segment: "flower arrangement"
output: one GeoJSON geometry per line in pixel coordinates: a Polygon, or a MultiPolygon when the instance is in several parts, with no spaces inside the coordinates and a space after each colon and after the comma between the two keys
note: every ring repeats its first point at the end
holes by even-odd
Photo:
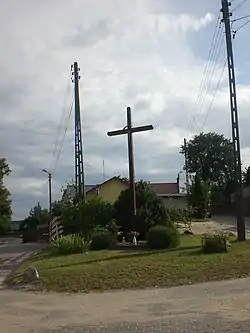
{"type": "Polygon", "coordinates": [[[130,241],[132,244],[135,238],[136,241],[138,236],[139,236],[139,232],[138,232],[134,230],[131,231],[126,234],[128,241],[130,241]]]}

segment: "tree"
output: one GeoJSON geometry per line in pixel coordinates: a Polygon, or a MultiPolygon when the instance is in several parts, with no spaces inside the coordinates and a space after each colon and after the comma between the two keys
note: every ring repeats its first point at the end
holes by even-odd
{"type": "Polygon", "coordinates": [[[66,234],[75,233],[79,233],[83,234],[87,236],[91,233],[94,228],[98,227],[102,227],[105,229],[113,229],[112,221],[114,216],[114,212],[113,205],[105,201],[100,198],[94,198],[86,202],[82,201],[75,202],[71,200],[69,201],[63,201],[65,200],[58,201],[53,204],[53,212],[54,216],[60,216],[62,223],[64,227],[64,231],[66,234]]]}
{"type": "Polygon", "coordinates": [[[189,189],[187,197],[188,202],[189,206],[193,209],[196,218],[204,218],[206,214],[207,204],[208,206],[209,200],[209,190],[207,184],[201,180],[199,175],[195,175],[195,176],[189,189]]]}
{"type": "Polygon", "coordinates": [[[244,186],[249,186],[250,184],[250,167],[246,168],[242,173],[242,182],[244,186]]]}
{"type": "Polygon", "coordinates": [[[36,205],[30,210],[29,215],[23,222],[22,225],[22,229],[26,224],[31,230],[36,229],[38,225],[48,225],[49,223],[50,218],[50,214],[48,210],[41,207],[40,203],[38,201],[38,204],[36,205]]]}
{"type": "MultiPolygon", "coordinates": [[[[202,181],[209,183],[212,192],[220,192],[224,197],[235,191],[234,174],[234,163],[233,146],[231,140],[223,136],[225,135],[210,132],[208,133],[200,133],[199,135],[195,135],[187,144],[186,150],[187,164],[186,170],[190,174],[195,174],[199,175],[202,181]]],[[[185,154],[185,147],[181,146],[180,154],[185,154]]]]}
{"type": "Polygon", "coordinates": [[[130,189],[125,190],[121,192],[118,198],[114,204],[115,212],[115,216],[117,224],[123,231],[128,232],[135,228],[139,233],[144,234],[153,226],[157,224],[163,224],[167,222],[167,214],[166,209],[164,203],[160,197],[158,197],[151,187],[150,184],[142,180],[136,183],[136,203],[137,213],[136,220],[134,223],[131,207],[131,193],[130,189]]]}
{"type": "Polygon", "coordinates": [[[6,163],[6,159],[4,158],[0,158],[0,234],[5,234],[8,230],[10,228],[12,211],[11,208],[11,204],[10,193],[6,187],[4,185],[4,177],[10,175],[11,171],[8,164],[6,163]]]}

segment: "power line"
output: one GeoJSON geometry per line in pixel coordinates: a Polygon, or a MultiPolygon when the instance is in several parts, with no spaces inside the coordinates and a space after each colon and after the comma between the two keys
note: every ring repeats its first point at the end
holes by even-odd
{"type": "Polygon", "coordinates": [[[70,86],[69,81],[71,73],[71,71],[69,71],[69,78],[68,78],[65,90],[63,102],[62,107],[61,115],[60,120],[58,124],[55,143],[54,144],[53,152],[51,161],[49,170],[51,168],[56,155],[59,143],[60,140],[59,140],[62,128],[63,128],[62,124],[65,116],[67,102],[68,100],[68,90],[70,86]]]}
{"type": "Polygon", "coordinates": [[[236,7],[232,9],[231,13],[233,13],[246,3],[248,0],[242,0],[236,7]]]}
{"type": "Polygon", "coordinates": [[[73,108],[74,101],[72,98],[72,102],[70,107],[68,111],[68,115],[65,121],[65,125],[63,135],[61,141],[60,147],[57,154],[53,168],[53,172],[52,173],[54,172],[56,168],[60,158],[64,143],[68,128],[68,124],[71,117],[73,108]]]}
{"type": "MultiPolygon", "coordinates": [[[[219,48],[215,59],[214,60],[213,65],[211,71],[210,77],[206,87],[206,91],[204,92],[202,101],[198,111],[197,118],[199,118],[199,116],[202,112],[203,108],[207,95],[208,92],[210,88],[213,76],[215,71],[216,65],[218,61],[223,46],[222,39],[221,40],[221,44],[219,48]]],[[[221,36],[222,38],[222,33],[221,36]]]]}
{"type": "Polygon", "coordinates": [[[205,115],[204,121],[201,128],[200,132],[202,132],[203,129],[206,123],[207,119],[208,116],[211,110],[215,100],[217,93],[219,89],[220,84],[225,70],[226,69],[227,59],[225,61],[220,75],[213,95],[208,108],[205,115]]]}
{"type": "Polygon", "coordinates": [[[250,24],[250,20],[247,21],[238,28],[237,29],[233,31],[233,40],[235,37],[237,32],[247,25],[249,22],[250,24]]]}
{"type": "Polygon", "coordinates": [[[250,15],[246,15],[242,17],[240,17],[236,19],[231,20],[231,24],[232,23],[248,18],[250,18],[250,15]]]}
{"type": "Polygon", "coordinates": [[[195,114],[197,107],[199,104],[202,94],[203,93],[209,71],[211,62],[211,59],[214,52],[215,46],[217,43],[218,36],[219,32],[218,28],[219,26],[219,17],[218,17],[216,26],[212,38],[211,45],[209,50],[208,59],[204,68],[203,73],[203,74],[197,97],[196,102],[194,106],[190,122],[188,128],[191,132],[192,129],[191,129],[194,124],[195,118],[195,114]]]}
{"type": "Polygon", "coordinates": [[[193,130],[195,122],[195,114],[198,107],[200,103],[200,101],[203,107],[204,101],[204,97],[208,88],[210,84],[211,80],[215,67],[217,61],[219,57],[220,52],[222,45],[222,31],[219,29],[220,25],[220,15],[217,20],[217,22],[212,39],[207,61],[203,71],[203,74],[198,94],[197,99],[195,105],[193,109],[192,115],[188,128],[190,132],[193,130]],[[218,48],[220,48],[219,50],[218,52],[218,48]]]}

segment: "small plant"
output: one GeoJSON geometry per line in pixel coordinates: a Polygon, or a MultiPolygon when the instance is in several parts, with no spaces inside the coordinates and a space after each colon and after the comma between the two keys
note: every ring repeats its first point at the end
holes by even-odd
{"type": "Polygon", "coordinates": [[[168,227],[159,225],[154,227],[150,230],[149,231],[147,235],[147,243],[149,248],[154,249],[161,249],[174,248],[178,246],[180,242],[180,236],[178,230],[174,227],[172,226],[168,227]]]}
{"type": "Polygon", "coordinates": [[[108,249],[112,247],[116,243],[117,239],[117,235],[109,231],[105,231],[97,231],[92,234],[91,241],[91,249],[94,250],[99,250],[108,249]]]}
{"type": "Polygon", "coordinates": [[[228,241],[228,235],[222,232],[218,232],[214,234],[204,234],[202,238],[202,252],[206,254],[215,253],[220,253],[227,252],[228,250],[228,246],[230,245],[228,241]]]}
{"type": "Polygon", "coordinates": [[[58,237],[53,239],[51,243],[51,247],[52,251],[58,254],[64,255],[80,253],[85,253],[88,249],[91,243],[92,242],[88,240],[79,234],[71,234],[69,235],[64,236],[60,236],[58,237]]]}

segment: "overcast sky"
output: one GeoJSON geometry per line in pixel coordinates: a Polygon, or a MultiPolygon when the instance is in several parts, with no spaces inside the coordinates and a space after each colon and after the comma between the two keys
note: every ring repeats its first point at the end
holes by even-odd
{"type": "MultiPolygon", "coordinates": [[[[203,107],[197,106],[191,133],[189,127],[191,116],[196,105],[197,97],[220,7],[220,0],[42,0],[0,0],[0,42],[2,46],[0,56],[0,155],[6,158],[12,169],[12,175],[5,181],[12,194],[14,219],[25,217],[31,207],[39,201],[45,208],[48,202],[47,189],[47,175],[40,170],[47,168],[53,171],[53,199],[60,199],[60,188],[74,177],[74,149],[73,112],[68,116],[72,100],[73,86],[70,80],[70,65],[77,60],[81,69],[80,92],[86,183],[93,184],[102,182],[103,164],[104,159],[106,178],[119,174],[128,176],[127,137],[107,137],[107,131],[123,128],[126,124],[126,107],[131,106],[134,125],[154,124],[155,130],[149,133],[139,133],[134,136],[136,178],[151,181],[174,181],[183,164],[183,158],[178,152],[184,138],[201,131],[216,131],[231,137],[227,74],[225,70],[217,95],[203,128],[204,120],[225,60],[225,42],[220,54],[209,89],[204,97],[203,107]],[[67,131],[61,155],[58,153],[66,125],[67,131]],[[53,154],[60,122],[59,143],[53,154]]],[[[238,98],[243,164],[250,165],[250,49],[248,44],[250,24],[237,33],[234,44],[238,91],[238,98]]],[[[233,14],[233,19],[250,13],[250,0],[233,14]]],[[[241,0],[234,0],[233,5],[237,5],[241,0]]],[[[233,26],[240,27],[240,21],[233,26]]]]}

